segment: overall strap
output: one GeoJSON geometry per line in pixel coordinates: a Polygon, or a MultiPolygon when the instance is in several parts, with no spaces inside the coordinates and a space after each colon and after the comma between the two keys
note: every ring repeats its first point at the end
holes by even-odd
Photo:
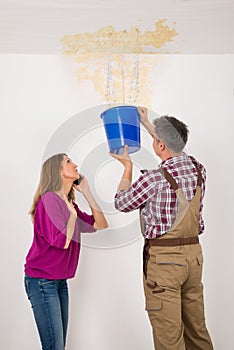
{"type": "Polygon", "coordinates": [[[195,162],[193,160],[193,163],[197,171],[198,177],[197,182],[197,186],[200,186],[201,188],[202,182],[202,176],[201,171],[195,162]]]}
{"type": "MultiPolygon", "coordinates": [[[[166,169],[162,167],[162,168],[159,169],[162,174],[163,172],[163,174],[167,181],[171,184],[172,188],[176,191],[178,189],[178,185],[174,178],[173,177],[166,169]]],[[[202,180],[202,175],[200,170],[195,162],[193,162],[194,165],[197,171],[198,177],[197,182],[197,186],[200,186],[201,188],[202,180]]]]}
{"type": "Polygon", "coordinates": [[[163,174],[167,181],[171,184],[172,188],[176,191],[178,189],[178,185],[174,178],[172,176],[166,169],[162,167],[161,169],[160,167],[160,172],[163,173],[163,174]]]}

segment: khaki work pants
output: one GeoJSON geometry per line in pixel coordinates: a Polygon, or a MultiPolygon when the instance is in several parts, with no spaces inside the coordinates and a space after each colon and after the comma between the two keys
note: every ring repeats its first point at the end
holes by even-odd
{"type": "Polygon", "coordinates": [[[147,266],[147,280],[144,276],[144,286],[146,301],[146,308],[153,330],[155,350],[212,350],[213,348],[209,334],[206,328],[204,315],[203,290],[203,286],[201,282],[203,258],[202,251],[200,244],[194,244],[171,247],[151,246],[149,250],[149,260],[147,266]]]}

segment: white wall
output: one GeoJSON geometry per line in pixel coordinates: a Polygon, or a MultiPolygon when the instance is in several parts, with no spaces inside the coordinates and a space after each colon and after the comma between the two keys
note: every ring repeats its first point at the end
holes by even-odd
{"type": "MultiPolygon", "coordinates": [[[[109,160],[99,113],[103,108],[98,94],[94,92],[90,82],[80,85],[75,81],[75,69],[68,60],[60,56],[32,55],[0,55],[1,135],[1,234],[2,240],[0,257],[2,282],[1,293],[1,348],[10,350],[17,349],[28,350],[40,348],[32,314],[23,287],[23,269],[24,259],[32,240],[32,227],[27,213],[35,190],[44,153],[63,144],[63,139],[67,139],[69,122],[76,120],[78,139],[74,140],[76,129],[71,130],[71,143],[69,149],[73,159],[90,171],[87,175],[91,185],[104,200],[104,204],[113,228],[90,236],[84,235],[81,255],[76,278],[70,282],[71,312],[67,349],[98,350],[113,350],[122,349],[153,350],[150,325],[144,309],[144,300],[141,277],[141,254],[142,246],[136,212],[127,216],[123,214],[113,214],[112,198],[122,168],[109,160]],[[102,153],[106,153],[101,160],[104,166],[98,169],[98,162],[93,170],[85,160],[95,160],[95,146],[100,146],[102,153]],[[90,123],[85,142],[79,128],[85,128],[90,123]],[[61,143],[56,144],[55,136],[58,129],[61,143]],[[130,231],[123,235],[125,225],[130,231]],[[94,130],[89,128],[94,122],[94,130]],[[52,148],[51,140],[55,142],[52,148]]],[[[191,133],[187,151],[200,159],[207,166],[208,178],[205,205],[206,232],[201,238],[205,256],[204,274],[206,319],[216,350],[232,350],[232,325],[234,284],[232,276],[234,239],[232,229],[233,189],[232,181],[233,163],[233,146],[232,139],[234,103],[233,89],[234,55],[169,55],[163,56],[155,68],[152,110],[161,114],[168,113],[176,116],[189,125],[191,133]]],[[[148,155],[147,167],[154,166],[150,144],[143,130],[142,151],[132,157],[136,161],[134,176],[138,176],[140,166],[144,167],[146,151],[148,155]]],[[[80,197],[81,206],[85,206],[80,197]]]]}

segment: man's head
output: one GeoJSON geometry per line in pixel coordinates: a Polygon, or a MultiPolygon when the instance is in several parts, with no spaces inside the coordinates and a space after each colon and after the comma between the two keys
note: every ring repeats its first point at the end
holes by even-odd
{"type": "Polygon", "coordinates": [[[156,118],[153,122],[154,126],[155,134],[156,135],[153,146],[156,153],[160,157],[165,159],[165,157],[176,155],[182,152],[187,142],[188,136],[188,128],[185,124],[174,117],[170,116],[161,116],[160,118],[156,118]]]}

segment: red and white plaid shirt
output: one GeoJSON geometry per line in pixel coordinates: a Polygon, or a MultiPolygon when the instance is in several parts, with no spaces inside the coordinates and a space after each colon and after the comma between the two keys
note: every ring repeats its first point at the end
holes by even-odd
{"type": "MultiPolygon", "coordinates": [[[[145,225],[145,230],[144,237],[151,239],[161,236],[169,230],[175,221],[178,205],[175,192],[163,175],[163,174],[156,169],[145,172],[136,182],[134,182],[128,190],[122,190],[115,194],[115,208],[120,211],[127,212],[142,208],[141,214],[145,225]]],[[[197,184],[197,171],[193,163],[194,161],[201,171],[202,176],[201,197],[199,227],[199,233],[204,232],[204,224],[202,216],[203,199],[205,191],[206,171],[203,165],[199,163],[196,159],[183,153],[181,155],[170,158],[163,162],[158,166],[165,168],[173,177],[176,181],[178,185],[182,190],[187,200],[191,201],[195,193],[197,184]]]]}

